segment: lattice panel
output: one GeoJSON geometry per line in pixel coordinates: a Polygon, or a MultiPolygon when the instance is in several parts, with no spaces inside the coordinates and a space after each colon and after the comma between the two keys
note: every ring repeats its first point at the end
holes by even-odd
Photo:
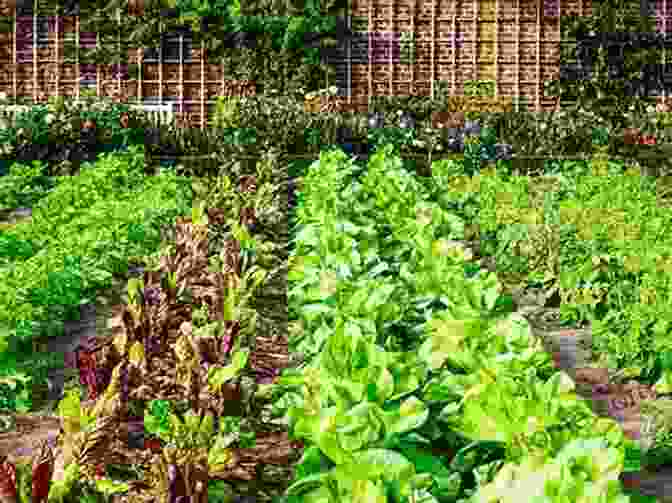
{"type": "MultiPolygon", "coordinates": [[[[183,127],[207,127],[209,113],[214,105],[216,95],[252,95],[256,92],[254,82],[227,80],[222,65],[206,62],[204,48],[191,48],[188,61],[146,63],[141,49],[128,49],[128,64],[140,64],[141,74],[139,80],[128,80],[113,65],[87,65],[79,63],[79,57],[87,47],[95,47],[100,41],[97,33],[85,33],[80,30],[78,16],[35,16],[32,25],[26,16],[17,17],[14,5],[9,0],[0,0],[0,11],[13,20],[13,33],[0,33],[0,91],[8,96],[32,98],[32,102],[45,102],[48,96],[80,97],[85,88],[99,96],[112,97],[120,101],[159,104],[172,103],[179,118],[188,118],[183,127]],[[64,55],[67,46],[74,49],[77,57],[65,60],[64,55]]],[[[119,12],[119,16],[128,14],[119,12]]]]}
{"type": "Polygon", "coordinates": [[[368,50],[369,57],[352,58],[352,92],[354,96],[389,95],[434,95],[434,83],[438,80],[448,81],[450,95],[463,95],[466,80],[487,79],[496,80],[496,96],[525,97],[530,111],[554,110],[558,105],[556,98],[543,96],[543,82],[559,76],[560,15],[591,15],[592,5],[590,0],[559,0],[555,3],[539,0],[353,0],[350,14],[368,28],[355,43],[361,51],[368,50]],[[407,66],[394,60],[403,32],[415,33],[415,63],[407,66]],[[368,44],[362,42],[361,37],[368,34],[368,44]]]}

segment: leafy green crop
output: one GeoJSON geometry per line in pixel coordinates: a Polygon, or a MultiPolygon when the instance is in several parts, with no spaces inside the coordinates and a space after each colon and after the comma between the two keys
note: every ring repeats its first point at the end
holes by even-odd
{"type": "Polygon", "coordinates": [[[76,316],[80,304],[91,302],[97,289],[108,286],[112,275],[124,270],[130,256],[145,256],[155,252],[161,240],[160,230],[163,225],[174,225],[174,217],[191,211],[191,185],[189,179],[168,173],[147,177],[143,174],[144,160],[141,152],[133,146],[128,154],[103,156],[95,165],[85,166],[77,177],[67,177],[60,181],[57,187],[33,206],[33,221],[21,223],[0,235],[0,252],[3,261],[0,270],[0,318],[3,329],[2,340],[4,365],[11,369],[26,359],[35,359],[30,341],[38,336],[63,333],[63,320],[76,316]]]}
{"type": "Polygon", "coordinates": [[[13,209],[21,207],[31,207],[48,193],[56,184],[55,180],[46,176],[44,172],[44,166],[38,161],[33,161],[32,166],[26,166],[21,164],[15,163],[10,167],[10,173],[6,176],[0,178],[0,208],[5,209],[13,209]]]}
{"type": "MultiPolygon", "coordinates": [[[[433,195],[444,193],[437,185],[462,172],[450,163],[442,164],[433,183],[420,184],[402,166],[391,147],[383,147],[372,156],[363,175],[339,151],[324,152],[304,176],[304,204],[297,210],[299,224],[288,272],[290,313],[296,313],[289,339],[290,349],[304,354],[305,367],[283,373],[278,385],[285,393],[276,405],[287,410],[293,435],[307,446],[294,481],[287,493],[289,501],[461,501],[480,501],[478,490],[486,490],[503,466],[539,460],[549,464],[565,455],[562,449],[573,441],[600,439],[610,456],[621,456],[625,448],[623,432],[614,421],[596,418],[585,402],[577,398],[571,379],[550,369],[550,357],[532,337],[526,321],[501,309],[501,286],[496,276],[480,271],[465,277],[465,254],[448,246],[450,239],[463,238],[467,223],[432,200],[433,195]],[[450,446],[448,455],[437,453],[437,445],[450,446]]],[[[497,178],[482,175],[476,183],[462,186],[488,197],[496,195],[497,178]]],[[[583,493],[571,479],[548,489],[560,497],[583,493]]],[[[599,491],[611,473],[595,472],[599,491]]],[[[620,494],[615,486],[609,489],[609,497],[620,494]]]]}

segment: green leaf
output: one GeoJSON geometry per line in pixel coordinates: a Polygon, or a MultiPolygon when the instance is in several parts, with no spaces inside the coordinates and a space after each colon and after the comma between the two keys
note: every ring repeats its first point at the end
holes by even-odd
{"type": "Polygon", "coordinates": [[[71,492],[75,483],[80,477],[80,467],[77,463],[72,463],[65,467],[63,479],[59,480],[53,480],[50,487],[48,497],[49,503],[63,503],[65,499],[71,492]]]}
{"type": "Polygon", "coordinates": [[[505,444],[498,441],[475,441],[459,450],[451,462],[450,468],[461,473],[469,473],[474,467],[488,463],[498,459],[504,459],[506,451],[505,444]]]}
{"type": "Polygon", "coordinates": [[[98,491],[108,496],[115,494],[126,492],[129,490],[129,485],[125,483],[121,482],[116,482],[109,479],[104,478],[102,479],[96,479],[95,484],[98,491]]]}
{"type": "Polygon", "coordinates": [[[241,349],[234,354],[231,364],[228,365],[223,368],[212,368],[208,369],[208,383],[214,390],[219,390],[224,383],[238,375],[241,370],[247,365],[249,354],[249,350],[245,349],[241,349]]]}
{"type": "Polygon", "coordinates": [[[393,423],[388,425],[388,432],[393,433],[404,433],[419,428],[425,423],[429,416],[429,410],[425,403],[412,395],[402,403],[398,411],[398,419],[393,423]]]}
{"type": "Polygon", "coordinates": [[[664,394],[672,393],[672,370],[665,370],[661,376],[654,385],[654,389],[657,393],[664,394]]]}
{"type": "Polygon", "coordinates": [[[309,491],[313,491],[317,488],[327,483],[327,482],[331,477],[331,475],[327,473],[317,473],[300,479],[292,484],[287,488],[286,493],[289,496],[298,496],[309,491]]]}

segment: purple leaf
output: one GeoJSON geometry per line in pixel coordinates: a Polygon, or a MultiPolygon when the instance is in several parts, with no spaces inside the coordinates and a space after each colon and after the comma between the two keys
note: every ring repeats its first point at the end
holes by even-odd
{"type": "Polygon", "coordinates": [[[560,12],[559,0],[544,0],[544,16],[553,17],[558,16],[560,12]]]}
{"type": "Polygon", "coordinates": [[[456,48],[460,49],[463,47],[464,43],[464,35],[460,32],[453,32],[449,33],[451,41],[450,43],[450,47],[454,49],[456,48]]]}
{"type": "Polygon", "coordinates": [[[608,391],[608,386],[605,384],[596,384],[593,388],[594,393],[599,394],[606,394],[608,391]]]}
{"type": "Polygon", "coordinates": [[[85,32],[80,34],[80,48],[96,48],[96,32],[85,32]]]}
{"type": "Polygon", "coordinates": [[[152,305],[156,305],[160,303],[161,295],[160,289],[156,287],[146,287],[143,292],[144,299],[147,304],[152,305]]]}
{"type": "Polygon", "coordinates": [[[391,57],[393,62],[398,62],[400,55],[400,34],[395,32],[372,32],[370,35],[370,59],[372,63],[388,63],[391,57]]]}
{"type": "Polygon", "coordinates": [[[222,346],[222,351],[225,355],[229,353],[232,347],[232,338],[230,335],[226,335],[223,339],[222,346]]]}

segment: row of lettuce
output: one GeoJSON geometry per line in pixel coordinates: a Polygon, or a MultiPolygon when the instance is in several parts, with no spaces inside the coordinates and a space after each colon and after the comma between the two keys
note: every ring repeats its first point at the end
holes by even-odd
{"type": "MultiPolygon", "coordinates": [[[[161,227],[172,224],[176,216],[190,213],[192,192],[190,180],[167,171],[153,176],[144,176],[144,148],[133,146],[127,153],[102,155],[95,164],[84,164],[79,175],[53,178],[55,185],[32,203],[32,219],[18,223],[0,233],[0,337],[2,344],[0,363],[2,375],[14,375],[20,367],[45,369],[54,365],[63,365],[63,353],[34,354],[32,342],[38,336],[55,336],[63,333],[63,319],[77,319],[80,304],[93,303],[98,290],[111,286],[112,274],[125,272],[130,257],[154,256],[162,242],[161,227]]],[[[40,176],[41,166],[36,162],[32,167],[15,165],[11,174],[3,180],[5,186],[18,176],[18,170],[28,171],[31,176],[40,176]]],[[[30,403],[24,403],[18,409],[30,409],[30,403]]]]}
{"type": "MultiPolygon", "coordinates": [[[[626,454],[638,451],[616,422],[595,416],[586,402],[576,397],[570,377],[553,369],[549,356],[532,336],[525,319],[500,307],[502,288],[495,274],[483,271],[471,276],[465,274],[465,257],[459,249],[441,245],[463,238],[466,220],[441,207],[442,197],[449,193],[453,160],[433,164],[433,176],[426,184],[406,170],[388,146],[377,151],[364,171],[339,151],[324,152],[304,177],[289,275],[290,351],[303,353],[304,366],[284,373],[280,381],[294,436],[304,442],[306,448],[286,497],[291,502],[510,502],[526,500],[626,502],[631,497],[623,493],[617,476],[625,469],[638,470],[637,463],[626,467],[626,454]],[[418,214],[431,215],[430,219],[418,219],[418,214]]],[[[481,194],[495,192],[500,179],[480,175],[481,194]]]]}

